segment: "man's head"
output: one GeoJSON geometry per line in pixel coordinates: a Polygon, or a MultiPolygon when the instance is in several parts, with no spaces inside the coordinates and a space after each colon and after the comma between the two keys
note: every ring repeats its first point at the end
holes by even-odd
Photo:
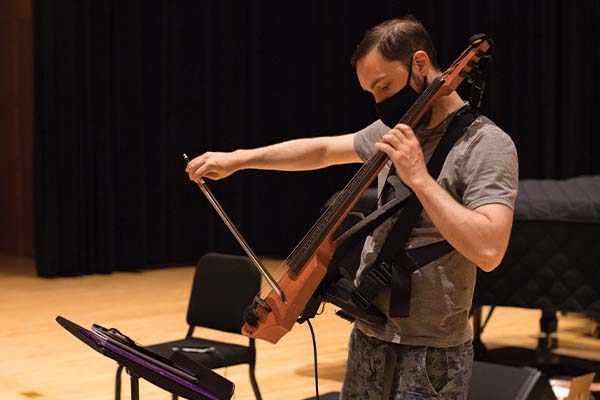
{"type": "Polygon", "coordinates": [[[427,31],[421,23],[411,16],[385,21],[366,32],[351,58],[351,64],[355,66],[360,84],[364,90],[372,93],[378,103],[387,99],[404,88],[410,75],[410,84],[416,91],[421,91],[426,76],[431,79],[439,70],[435,48],[427,31]]]}

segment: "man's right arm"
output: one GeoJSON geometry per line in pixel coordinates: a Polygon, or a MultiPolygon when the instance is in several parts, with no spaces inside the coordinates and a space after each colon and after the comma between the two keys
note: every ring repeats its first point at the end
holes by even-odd
{"type": "Polygon", "coordinates": [[[197,181],[204,177],[215,180],[224,178],[239,170],[250,169],[293,171],[313,170],[339,164],[358,163],[362,162],[354,147],[354,137],[356,133],[337,136],[327,136],[292,140],[254,149],[242,149],[231,152],[207,152],[193,159],[187,166],[186,170],[191,180],[197,181]]]}

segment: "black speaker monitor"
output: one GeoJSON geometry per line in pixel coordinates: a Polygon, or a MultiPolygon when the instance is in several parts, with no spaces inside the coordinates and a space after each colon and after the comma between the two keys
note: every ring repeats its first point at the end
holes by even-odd
{"type": "Polygon", "coordinates": [[[536,369],[528,367],[523,367],[519,368],[483,362],[474,361],[474,364],[470,390],[468,400],[557,400],[550,385],[548,378],[536,369]]]}

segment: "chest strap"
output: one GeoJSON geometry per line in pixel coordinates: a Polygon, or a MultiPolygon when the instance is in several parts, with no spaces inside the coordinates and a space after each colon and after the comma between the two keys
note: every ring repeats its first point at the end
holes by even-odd
{"type": "Polygon", "coordinates": [[[410,277],[414,271],[432,262],[453,250],[453,247],[446,241],[442,241],[401,253],[402,258],[390,263],[386,262],[382,262],[374,267],[362,278],[361,282],[351,295],[354,302],[363,308],[370,304],[375,297],[391,284],[393,289],[391,295],[397,295],[395,299],[390,299],[390,303],[399,302],[402,306],[400,312],[404,314],[408,314],[409,310],[407,306],[410,302],[411,286],[411,281],[410,277]],[[397,296],[402,294],[402,298],[397,296]]]}
{"type": "MultiPolygon", "coordinates": [[[[397,272],[401,282],[396,283],[399,293],[403,294],[404,298],[400,300],[403,305],[410,303],[411,287],[411,281],[410,276],[413,272],[448,253],[454,249],[446,240],[406,251],[401,265],[383,262],[378,264],[372,268],[364,275],[358,287],[349,279],[341,279],[326,292],[323,300],[342,308],[336,313],[341,317],[350,321],[358,319],[372,325],[379,325],[386,322],[387,318],[383,313],[373,306],[373,300],[387,288],[394,285],[393,280],[397,272]]],[[[408,313],[408,309],[404,310],[408,313]]]]}

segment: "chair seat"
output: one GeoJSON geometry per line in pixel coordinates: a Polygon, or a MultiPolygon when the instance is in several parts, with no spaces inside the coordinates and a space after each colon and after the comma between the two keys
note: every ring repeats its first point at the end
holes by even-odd
{"type": "Polygon", "coordinates": [[[248,363],[251,361],[251,352],[249,347],[233,344],[192,337],[190,338],[153,345],[147,346],[148,349],[164,357],[169,358],[174,354],[173,348],[213,348],[215,350],[203,353],[193,352],[184,352],[185,356],[196,362],[198,362],[211,369],[221,368],[227,366],[248,363]]]}

